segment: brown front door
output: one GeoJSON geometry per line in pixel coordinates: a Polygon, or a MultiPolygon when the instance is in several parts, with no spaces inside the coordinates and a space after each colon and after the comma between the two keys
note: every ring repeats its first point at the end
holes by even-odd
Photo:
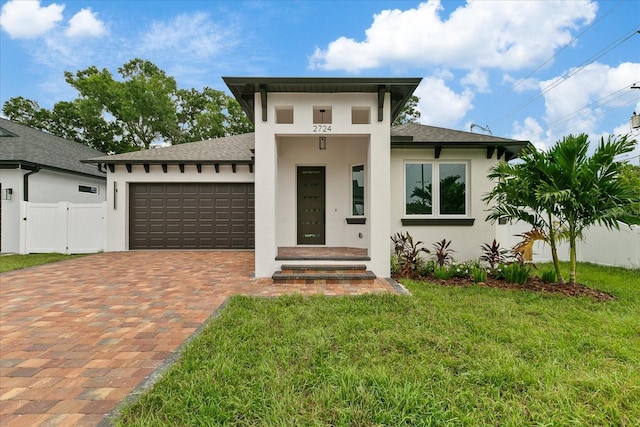
{"type": "Polygon", "coordinates": [[[321,245],[325,245],[325,167],[313,167],[301,166],[297,168],[297,244],[321,245]]]}

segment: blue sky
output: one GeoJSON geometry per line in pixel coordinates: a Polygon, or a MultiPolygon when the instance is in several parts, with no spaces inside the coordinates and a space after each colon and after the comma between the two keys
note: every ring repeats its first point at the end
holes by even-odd
{"type": "Polygon", "coordinates": [[[544,148],[569,133],[587,132],[596,140],[602,135],[628,133],[631,113],[640,111],[640,90],[629,87],[640,82],[640,0],[582,1],[373,1],[100,1],[69,0],[45,1],[12,0],[3,2],[0,14],[0,103],[15,95],[30,98],[49,109],[56,101],[76,98],[75,92],[64,81],[63,71],[75,71],[94,65],[116,73],[117,68],[135,56],[150,60],[175,77],[180,87],[201,89],[204,85],[226,91],[221,76],[354,76],[423,77],[419,90],[421,123],[469,131],[472,123],[489,127],[494,135],[528,140],[544,148]]]}

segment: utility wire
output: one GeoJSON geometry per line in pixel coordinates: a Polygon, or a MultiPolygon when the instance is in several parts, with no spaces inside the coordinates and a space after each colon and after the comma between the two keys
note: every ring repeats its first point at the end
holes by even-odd
{"type": "Polygon", "coordinates": [[[539,93],[533,96],[519,105],[509,113],[498,120],[499,124],[541,97],[581,71],[596,60],[628,40],[636,34],[640,33],[639,26],[634,28],[631,32],[627,33],[611,44],[607,46],[596,54],[584,61],[577,67],[572,70],[566,77],[561,77],[552,83],[539,93]]]}
{"type": "Polygon", "coordinates": [[[594,26],[602,20],[614,10],[622,4],[623,0],[619,0],[615,5],[604,14],[589,25],[581,32],[575,36],[567,43],[541,64],[538,67],[515,83],[508,91],[503,94],[503,96],[508,94],[527,79],[544,67],[547,64],[555,58],[566,48],[571,45],[587,32],[594,26]]]}
{"type": "Polygon", "coordinates": [[[581,108],[575,111],[558,118],[553,121],[548,123],[547,126],[549,128],[553,128],[569,120],[583,111],[593,107],[598,107],[606,105],[616,100],[617,99],[628,95],[628,89],[629,85],[625,85],[625,86],[588,104],[581,108]]]}

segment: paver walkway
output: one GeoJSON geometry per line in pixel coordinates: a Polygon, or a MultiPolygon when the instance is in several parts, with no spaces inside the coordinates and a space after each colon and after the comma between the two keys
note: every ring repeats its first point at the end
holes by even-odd
{"type": "Polygon", "coordinates": [[[0,426],[95,426],[181,346],[216,310],[232,294],[272,296],[295,292],[334,295],[352,295],[371,292],[395,292],[394,288],[384,280],[376,280],[375,285],[320,285],[274,285],[270,279],[251,279],[254,266],[253,252],[164,251],[103,253],[8,273],[0,274],[0,426]]]}

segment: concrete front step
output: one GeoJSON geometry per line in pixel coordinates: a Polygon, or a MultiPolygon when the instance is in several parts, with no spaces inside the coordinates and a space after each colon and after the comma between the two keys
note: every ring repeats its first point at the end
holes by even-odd
{"type": "Polygon", "coordinates": [[[302,265],[288,264],[281,265],[281,273],[286,274],[298,275],[299,274],[340,274],[351,275],[366,272],[366,265],[362,264],[348,265],[330,264],[316,265],[306,264],[302,265]]]}
{"type": "Polygon", "coordinates": [[[367,271],[365,265],[283,265],[281,271],[277,271],[272,277],[274,283],[279,284],[373,284],[376,276],[373,272],[367,271]]]}

